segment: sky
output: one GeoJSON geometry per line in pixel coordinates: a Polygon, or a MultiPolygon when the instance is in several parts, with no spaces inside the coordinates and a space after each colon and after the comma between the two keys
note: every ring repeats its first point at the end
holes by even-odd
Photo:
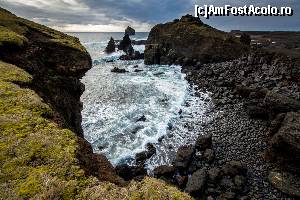
{"type": "Polygon", "coordinates": [[[218,5],[237,5],[241,6],[248,5],[257,5],[264,6],[268,5],[277,6],[289,6],[293,8],[294,12],[294,16],[280,17],[214,17],[208,20],[204,19],[201,20],[214,27],[225,31],[236,30],[263,30],[286,31],[300,31],[300,7],[299,0],[0,0],[0,6],[11,11],[17,15],[51,27],[61,31],[70,32],[123,32],[127,26],[131,26],[140,32],[145,32],[150,31],[155,24],[162,23],[178,18],[186,14],[194,14],[195,1],[201,5],[209,4],[218,5]]]}

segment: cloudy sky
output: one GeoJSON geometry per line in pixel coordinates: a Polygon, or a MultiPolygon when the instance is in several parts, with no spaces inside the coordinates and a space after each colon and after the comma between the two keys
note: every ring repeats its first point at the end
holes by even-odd
{"type": "Polygon", "coordinates": [[[215,17],[208,20],[202,20],[217,28],[227,31],[234,29],[247,30],[287,30],[300,31],[300,7],[299,0],[0,0],[0,6],[9,10],[18,15],[34,21],[54,28],[62,31],[101,32],[121,32],[129,25],[133,26],[138,31],[149,31],[153,25],[175,19],[187,13],[194,14],[194,9],[195,1],[200,2],[201,5],[207,4],[220,5],[248,5],[252,4],[262,6],[266,5],[279,6],[291,6],[294,11],[294,16],[290,17],[215,17]]]}

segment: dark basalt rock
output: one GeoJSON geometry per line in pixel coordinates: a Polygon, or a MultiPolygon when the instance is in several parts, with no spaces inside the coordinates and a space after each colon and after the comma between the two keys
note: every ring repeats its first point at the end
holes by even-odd
{"type": "Polygon", "coordinates": [[[132,27],[128,26],[125,31],[125,34],[130,35],[128,36],[135,35],[135,31],[132,27]]]}
{"type": "Polygon", "coordinates": [[[132,40],[132,44],[135,45],[145,45],[147,41],[148,40],[132,40]]]}
{"type": "Polygon", "coordinates": [[[181,170],[186,169],[191,161],[193,155],[195,151],[194,147],[192,146],[182,146],[178,149],[174,163],[174,166],[177,168],[181,170]]]}
{"type": "Polygon", "coordinates": [[[111,72],[118,73],[126,73],[129,72],[125,69],[121,69],[117,67],[114,67],[111,71],[111,72]]]}
{"type": "Polygon", "coordinates": [[[300,198],[300,177],[286,172],[274,171],[270,171],[268,178],[270,183],[276,188],[285,193],[297,198],[297,199],[300,198]]]}
{"type": "Polygon", "coordinates": [[[145,64],[170,64],[175,63],[186,65],[193,65],[200,61],[201,63],[218,62],[234,59],[239,57],[249,50],[249,46],[242,43],[236,38],[227,33],[218,30],[204,24],[201,20],[190,15],[182,17],[180,20],[157,25],[151,30],[147,41],[145,52],[145,64]]]}
{"type": "Polygon", "coordinates": [[[268,151],[268,157],[272,160],[278,163],[280,167],[284,169],[288,169],[298,173],[300,172],[300,112],[290,112],[285,115],[285,119],[281,122],[281,126],[277,133],[272,137],[268,151]]]}
{"type": "Polygon", "coordinates": [[[119,50],[123,50],[126,54],[128,51],[128,50],[132,48],[132,45],[131,40],[128,34],[125,34],[125,35],[121,41],[118,47],[119,50]]]}
{"type": "Polygon", "coordinates": [[[147,120],[144,114],[142,117],[141,117],[137,120],[135,121],[137,122],[141,122],[139,121],[145,122],[147,120]]]}
{"type": "Polygon", "coordinates": [[[196,149],[199,150],[203,151],[209,148],[212,148],[212,134],[208,134],[204,135],[200,135],[197,140],[195,146],[196,149]]]}
{"type": "Polygon", "coordinates": [[[106,48],[105,49],[106,54],[107,53],[111,53],[115,52],[116,45],[115,44],[115,40],[111,37],[109,42],[106,48]]]}
{"type": "Polygon", "coordinates": [[[156,155],[156,149],[154,145],[152,144],[147,144],[147,151],[144,151],[140,153],[137,153],[135,157],[136,158],[136,162],[139,163],[144,163],[147,159],[151,158],[155,153],[156,155]]]}
{"type": "Polygon", "coordinates": [[[189,177],[185,190],[185,191],[193,196],[200,196],[202,191],[206,188],[205,187],[207,180],[207,174],[206,169],[200,169],[191,175],[191,177],[189,177]]]}
{"type": "Polygon", "coordinates": [[[233,177],[237,175],[245,175],[247,172],[247,168],[244,166],[243,166],[241,162],[237,161],[231,161],[227,163],[222,167],[222,171],[224,175],[227,175],[233,177]]]}
{"type": "Polygon", "coordinates": [[[215,155],[213,150],[211,149],[207,149],[204,151],[204,155],[203,156],[206,162],[207,161],[208,163],[212,163],[214,161],[215,155]]]}
{"type": "Polygon", "coordinates": [[[154,169],[154,175],[155,177],[159,177],[172,178],[175,173],[176,170],[174,166],[171,166],[163,165],[161,166],[160,166],[154,169]]]}
{"type": "Polygon", "coordinates": [[[140,53],[139,51],[134,51],[134,53],[127,52],[127,54],[125,55],[120,56],[120,58],[118,59],[123,60],[139,60],[144,59],[144,53],[140,53]]]}
{"type": "Polygon", "coordinates": [[[147,172],[143,165],[134,166],[130,166],[127,164],[120,164],[122,165],[117,165],[115,169],[116,169],[117,174],[125,180],[128,181],[134,179],[138,180],[142,180],[147,174],[147,172]]]}

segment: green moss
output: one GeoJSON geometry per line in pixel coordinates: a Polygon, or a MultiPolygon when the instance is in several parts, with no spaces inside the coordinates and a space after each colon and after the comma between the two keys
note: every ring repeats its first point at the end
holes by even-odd
{"type": "Polygon", "coordinates": [[[13,44],[17,44],[22,46],[27,40],[25,36],[32,30],[42,33],[45,37],[44,39],[50,38],[49,39],[50,42],[54,42],[62,46],[68,47],[86,53],[86,49],[82,46],[77,38],[68,35],[63,33],[47,27],[36,23],[16,16],[3,9],[0,9],[0,47],[2,41],[6,42],[7,39],[9,43],[13,42],[13,44]]]}
{"type": "Polygon", "coordinates": [[[94,177],[89,177],[85,176],[84,171],[80,168],[76,155],[78,148],[76,135],[69,130],[59,128],[58,125],[43,117],[48,115],[53,111],[33,90],[18,87],[14,82],[30,84],[32,78],[29,74],[15,66],[0,61],[0,197],[4,199],[63,199],[67,200],[80,199],[105,199],[110,200],[125,199],[129,200],[152,199],[192,199],[186,194],[182,193],[175,188],[155,179],[146,178],[142,183],[133,182],[127,187],[122,188],[110,183],[101,183],[94,177]]]}
{"type": "Polygon", "coordinates": [[[27,83],[31,82],[32,78],[30,74],[29,74],[23,70],[13,65],[8,64],[1,61],[0,62],[0,80],[5,81],[16,82],[20,82],[27,83]]]}
{"type": "Polygon", "coordinates": [[[28,41],[27,38],[21,35],[2,26],[0,26],[0,47],[6,47],[19,48],[19,49],[25,46],[25,43],[26,45],[28,41]]]}
{"type": "Polygon", "coordinates": [[[58,183],[63,183],[67,186],[60,195],[65,199],[74,199],[81,188],[86,186],[89,181],[89,177],[85,177],[82,169],[78,166],[78,162],[76,158],[77,143],[75,134],[69,130],[59,128],[57,125],[42,116],[48,116],[52,111],[48,105],[44,103],[40,97],[33,90],[21,88],[12,82],[24,82],[29,83],[32,78],[29,74],[15,66],[0,62],[0,128],[1,132],[0,139],[0,166],[1,170],[0,177],[0,195],[9,199],[14,196],[18,196],[18,198],[33,198],[46,192],[47,184],[50,184],[52,180],[58,183]]]}

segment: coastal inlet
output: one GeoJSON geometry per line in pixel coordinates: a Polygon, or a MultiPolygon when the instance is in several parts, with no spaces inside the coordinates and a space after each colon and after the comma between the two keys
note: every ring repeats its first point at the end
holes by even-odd
{"type": "MultiPolygon", "coordinates": [[[[177,150],[180,146],[185,144],[194,143],[201,129],[202,125],[210,121],[208,113],[211,108],[211,101],[208,94],[202,93],[196,93],[194,87],[190,86],[181,70],[181,66],[151,65],[144,65],[144,60],[124,61],[117,59],[124,54],[121,50],[111,54],[104,53],[105,48],[111,36],[117,39],[121,39],[124,33],[77,33],[73,34],[80,39],[91,55],[94,63],[93,68],[83,77],[82,81],[85,85],[85,91],[81,99],[83,103],[82,119],[82,125],[85,137],[92,145],[95,152],[100,153],[104,153],[111,162],[115,165],[122,163],[132,164],[137,153],[144,151],[149,143],[153,144],[156,149],[156,154],[151,157],[146,163],[147,170],[151,171],[157,166],[171,163],[177,150]],[[125,69],[123,73],[115,73],[110,71],[114,68],[125,69]]],[[[138,40],[147,39],[147,33],[138,33],[131,39],[138,40]]],[[[143,52],[145,47],[142,45],[135,45],[133,49],[143,52]]]]}

